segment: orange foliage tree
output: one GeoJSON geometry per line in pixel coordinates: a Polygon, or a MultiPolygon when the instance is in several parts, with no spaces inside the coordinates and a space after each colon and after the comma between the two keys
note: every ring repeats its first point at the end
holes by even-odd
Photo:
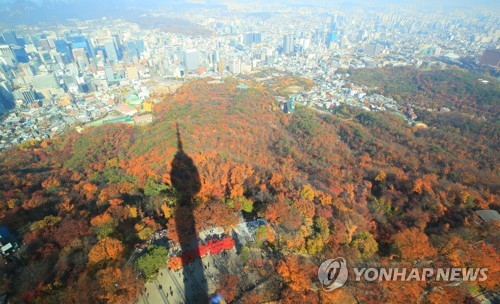
{"type": "Polygon", "coordinates": [[[421,258],[425,258],[434,256],[437,253],[435,248],[430,243],[426,234],[417,228],[409,228],[411,229],[406,229],[398,233],[394,236],[394,245],[396,250],[404,260],[415,260],[421,258]]]}
{"type": "Polygon", "coordinates": [[[295,291],[304,291],[309,290],[312,286],[312,282],[311,277],[315,272],[316,266],[309,262],[303,257],[295,255],[288,255],[285,259],[279,262],[277,267],[277,271],[290,288],[295,291]]]}
{"type": "Polygon", "coordinates": [[[123,255],[124,249],[121,241],[109,237],[105,237],[92,247],[88,255],[89,263],[94,264],[104,261],[110,260],[114,260],[118,259],[123,255]]]}

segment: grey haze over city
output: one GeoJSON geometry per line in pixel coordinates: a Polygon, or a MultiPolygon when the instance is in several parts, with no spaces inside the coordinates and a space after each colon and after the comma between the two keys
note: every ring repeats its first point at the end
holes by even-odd
{"type": "Polygon", "coordinates": [[[109,0],[103,1],[93,0],[1,0],[0,17],[0,23],[16,24],[23,23],[32,23],[48,21],[61,21],[70,18],[93,18],[106,16],[111,17],[132,17],[144,12],[154,10],[181,11],[207,9],[217,9],[222,10],[233,8],[244,8],[250,12],[254,11],[258,12],[271,11],[294,7],[338,8],[347,9],[363,8],[368,9],[391,8],[421,9],[428,10],[447,10],[469,8],[480,8],[490,10],[498,10],[500,6],[499,1],[483,0],[472,1],[468,0],[455,1],[451,0],[435,1],[425,0],[421,1],[409,0],[365,0],[331,1],[316,0],[310,1],[228,1],[221,0],[207,1],[181,1],[169,0],[165,1],[155,0],[109,0]]]}

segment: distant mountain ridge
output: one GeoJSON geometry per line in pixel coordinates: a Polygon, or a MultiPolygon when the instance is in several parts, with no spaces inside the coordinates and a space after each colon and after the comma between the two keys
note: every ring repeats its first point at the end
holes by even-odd
{"type": "MultiPolygon", "coordinates": [[[[103,17],[136,17],[145,12],[153,10],[173,12],[178,12],[193,9],[224,9],[228,7],[224,1],[214,0],[196,2],[192,1],[156,0],[109,0],[105,1],[91,0],[42,0],[38,1],[30,0],[14,0],[10,1],[0,0],[0,22],[8,25],[27,24],[33,24],[41,22],[58,22],[69,19],[93,19],[103,17]]],[[[287,3],[283,3],[276,1],[263,1],[250,3],[243,1],[231,1],[241,7],[246,5],[251,8],[257,5],[268,5],[274,2],[273,6],[290,7],[308,7],[339,8],[347,10],[354,8],[378,9],[397,6],[402,6],[430,10],[446,10],[476,8],[486,8],[491,11],[500,9],[499,4],[488,0],[466,1],[441,1],[437,2],[405,0],[401,1],[384,1],[380,0],[366,1],[323,1],[319,0],[313,1],[295,1],[287,3]]]]}
{"type": "Polygon", "coordinates": [[[46,1],[38,2],[27,0],[18,0],[10,3],[3,3],[0,8],[0,19],[2,23],[14,25],[21,24],[35,24],[41,22],[58,22],[69,19],[92,19],[104,17],[114,17],[127,18],[136,17],[146,12],[153,10],[180,11],[197,7],[200,8],[219,7],[219,5],[203,4],[193,4],[186,1],[174,1],[170,0],[166,1],[150,0],[141,1],[135,0],[109,0],[105,1],[91,0],[85,1],[81,0],[67,1],[46,1]]]}

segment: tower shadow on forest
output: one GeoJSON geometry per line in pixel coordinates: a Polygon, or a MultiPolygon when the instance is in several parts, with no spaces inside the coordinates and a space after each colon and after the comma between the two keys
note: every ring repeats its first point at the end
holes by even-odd
{"type": "Polygon", "coordinates": [[[198,232],[196,230],[196,224],[193,212],[195,205],[193,200],[195,196],[201,189],[201,183],[198,171],[193,161],[184,151],[180,131],[177,123],[177,141],[178,150],[171,164],[171,170],[170,175],[172,184],[179,195],[178,201],[174,213],[176,228],[181,249],[183,266],[182,271],[183,278],[176,277],[184,287],[184,293],[185,303],[201,304],[208,303],[209,299],[207,280],[204,273],[204,267],[200,257],[198,232]]]}

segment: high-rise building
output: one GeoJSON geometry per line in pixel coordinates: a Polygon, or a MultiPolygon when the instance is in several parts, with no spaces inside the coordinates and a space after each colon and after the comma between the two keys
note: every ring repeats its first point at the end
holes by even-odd
{"type": "Polygon", "coordinates": [[[139,55],[136,42],[135,40],[130,40],[125,42],[125,45],[127,53],[126,53],[129,59],[129,61],[133,61],[131,59],[135,58],[139,58],[139,55]]]}
{"type": "Polygon", "coordinates": [[[261,33],[253,33],[253,42],[256,43],[262,43],[262,37],[261,33]]]}
{"type": "Polygon", "coordinates": [[[84,67],[89,65],[89,61],[87,55],[87,54],[84,48],[73,48],[72,53],[75,61],[82,70],[84,67]]]}
{"type": "Polygon", "coordinates": [[[24,104],[29,105],[35,103],[35,92],[30,88],[29,88],[26,87],[15,90],[13,93],[15,99],[18,100],[22,100],[24,104]]]}
{"type": "Polygon", "coordinates": [[[136,45],[139,58],[141,55],[145,50],[145,45],[143,40],[141,39],[137,40],[136,41],[136,45]]]}
{"type": "Polygon", "coordinates": [[[220,59],[217,65],[217,72],[222,73],[225,69],[225,64],[224,59],[220,59]]]}
{"type": "Polygon", "coordinates": [[[67,64],[67,60],[65,55],[65,59],[63,59],[63,56],[54,50],[50,52],[53,62],[58,63],[56,64],[62,65],[67,64]]]}
{"type": "Polygon", "coordinates": [[[65,64],[72,62],[73,58],[72,56],[71,45],[67,42],[64,40],[54,40],[54,43],[56,51],[60,54],[62,59],[65,64]]]}
{"type": "Polygon", "coordinates": [[[35,45],[36,47],[40,47],[44,50],[46,51],[50,51],[51,47],[49,42],[48,39],[37,39],[39,40],[35,40],[35,45]]]}
{"type": "Polygon", "coordinates": [[[12,92],[12,87],[9,82],[5,81],[0,81],[0,113],[8,109],[11,109],[15,107],[15,104],[12,92]]]}
{"type": "Polygon", "coordinates": [[[26,63],[21,63],[18,65],[19,73],[25,76],[30,76],[30,77],[35,75],[35,70],[30,64],[26,63]]]}
{"type": "Polygon", "coordinates": [[[288,54],[293,53],[294,51],[294,39],[293,35],[285,35],[283,39],[283,46],[282,44],[283,53],[288,54]]]}
{"type": "Polygon", "coordinates": [[[10,45],[18,45],[16,34],[12,31],[4,31],[2,34],[3,39],[5,43],[5,44],[10,45]]]}
{"type": "Polygon", "coordinates": [[[186,69],[186,70],[191,71],[196,70],[200,64],[200,56],[199,52],[195,49],[189,49],[184,52],[184,65],[186,69]]]}
{"type": "Polygon", "coordinates": [[[364,51],[367,55],[372,56],[378,56],[383,50],[383,45],[382,45],[379,43],[369,43],[365,45],[364,51]]]}
{"type": "Polygon", "coordinates": [[[20,37],[18,37],[17,40],[17,45],[21,47],[25,47],[27,43],[28,42],[24,39],[26,38],[20,37]]]}
{"type": "Polygon", "coordinates": [[[25,63],[29,62],[29,58],[24,48],[16,45],[10,45],[11,49],[15,57],[18,62],[25,63]]]}
{"type": "Polygon", "coordinates": [[[117,55],[118,60],[121,60],[123,56],[123,48],[120,36],[115,34],[116,35],[112,35],[113,42],[114,42],[117,55]]]}
{"type": "Polygon", "coordinates": [[[338,38],[338,32],[336,31],[331,31],[327,33],[325,43],[327,47],[329,47],[333,44],[331,43],[337,43],[339,42],[338,38]]]}
{"type": "Polygon", "coordinates": [[[248,33],[243,36],[243,44],[246,46],[250,47],[253,43],[253,35],[252,33],[248,33]]]}
{"type": "Polygon", "coordinates": [[[41,52],[39,53],[40,59],[41,61],[45,63],[49,63],[53,61],[53,59],[50,53],[45,51],[46,52],[41,52]]]}
{"type": "Polygon", "coordinates": [[[94,56],[93,47],[92,49],[91,43],[89,39],[82,35],[77,35],[79,36],[72,36],[68,37],[68,41],[70,42],[72,49],[82,48],[85,50],[87,58],[93,58],[94,56]]]}
{"type": "Polygon", "coordinates": [[[243,44],[246,46],[250,47],[255,43],[261,43],[262,41],[261,37],[261,33],[248,33],[243,36],[243,44]]]}
{"type": "Polygon", "coordinates": [[[105,69],[106,79],[110,82],[111,82],[115,81],[115,77],[113,69],[110,65],[105,65],[105,69]]]}
{"type": "Polygon", "coordinates": [[[213,64],[217,64],[219,62],[220,58],[220,56],[219,51],[215,50],[216,51],[213,51],[211,58],[211,60],[213,64]]]}
{"type": "Polygon", "coordinates": [[[66,92],[69,92],[75,94],[79,92],[79,86],[77,81],[75,77],[73,76],[68,75],[64,75],[62,78],[64,86],[66,92]]]}
{"type": "Polygon", "coordinates": [[[118,55],[115,44],[114,43],[112,39],[107,39],[109,40],[104,41],[103,45],[106,55],[108,62],[112,62],[113,63],[118,62],[118,55]]]}
{"type": "Polygon", "coordinates": [[[234,59],[229,66],[229,71],[234,74],[240,74],[241,72],[241,63],[239,59],[234,59]]]}
{"type": "Polygon", "coordinates": [[[12,66],[14,66],[17,62],[15,58],[15,56],[11,49],[8,45],[0,45],[0,57],[3,57],[7,64],[7,65],[12,66]]]}
{"type": "Polygon", "coordinates": [[[313,35],[313,40],[312,40],[315,45],[323,45],[325,42],[325,34],[324,30],[320,28],[321,29],[316,29],[314,34],[313,35]]]}

